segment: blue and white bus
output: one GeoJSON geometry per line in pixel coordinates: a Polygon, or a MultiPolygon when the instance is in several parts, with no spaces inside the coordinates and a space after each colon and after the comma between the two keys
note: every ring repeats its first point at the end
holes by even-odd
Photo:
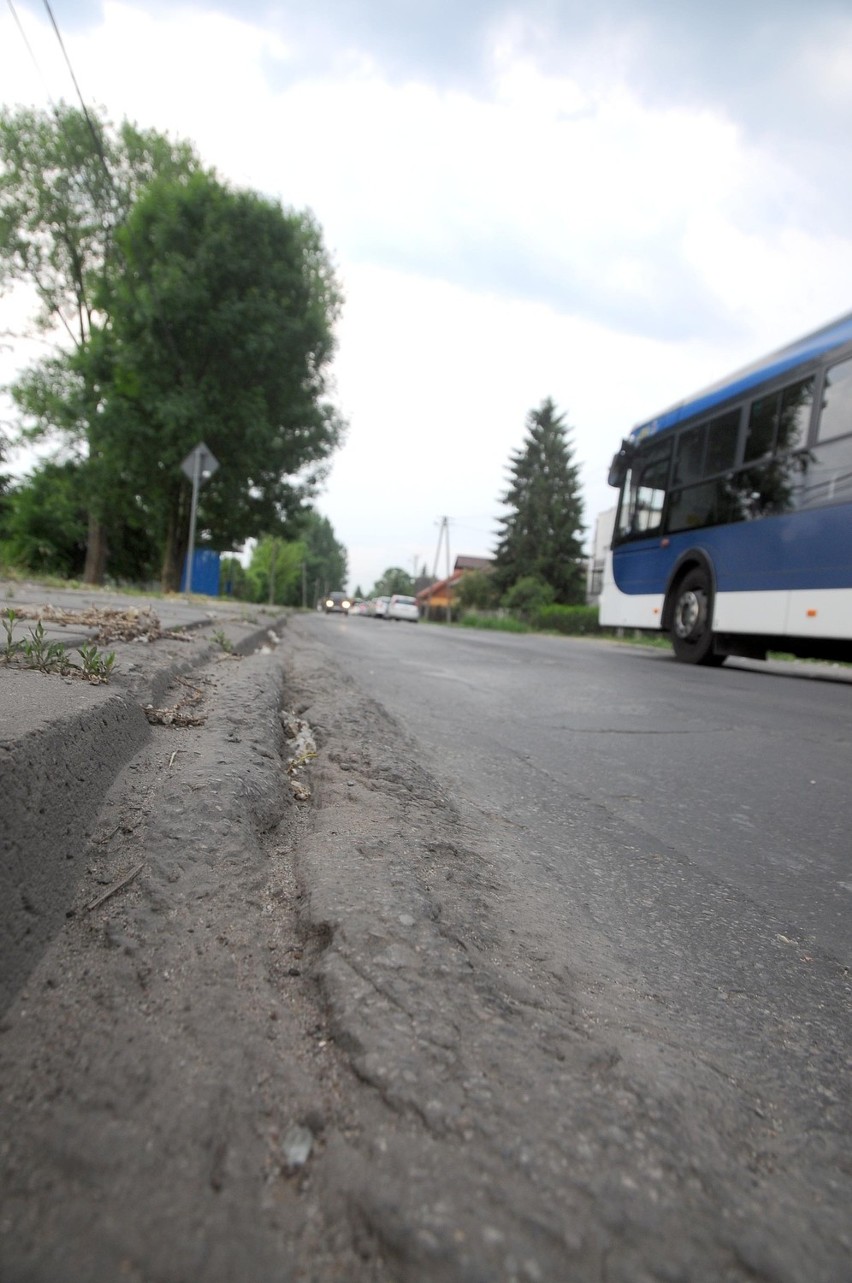
{"type": "Polygon", "coordinates": [[[803,656],[852,661],[852,312],[708,388],[633,429],[613,460],[609,480],[620,494],[600,605],[601,624],[668,632],[679,661],[718,665],[730,654],[764,659],[770,649],[803,656]]]}

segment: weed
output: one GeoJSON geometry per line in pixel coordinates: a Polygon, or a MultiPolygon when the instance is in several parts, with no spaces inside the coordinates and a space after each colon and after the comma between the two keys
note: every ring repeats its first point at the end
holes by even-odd
{"type": "Polygon", "coordinates": [[[22,652],[25,658],[27,667],[35,668],[43,672],[66,672],[75,665],[68,658],[67,648],[60,642],[52,641],[46,637],[43,622],[39,620],[35,628],[30,628],[30,638],[22,641],[22,652]]]}
{"type": "Polygon", "coordinates": [[[221,628],[213,632],[213,639],[221,648],[225,653],[229,654],[233,653],[233,644],[221,628]]]}
{"type": "Polygon", "coordinates": [[[12,608],[8,608],[5,613],[2,620],[3,626],[6,636],[5,646],[2,657],[5,662],[9,662],[18,654],[21,649],[22,644],[19,640],[15,640],[13,636],[15,624],[18,617],[16,612],[12,608]]]}
{"type": "Polygon", "coordinates": [[[95,644],[84,645],[78,649],[83,665],[76,664],[71,658],[65,645],[46,636],[43,621],[39,620],[34,628],[30,629],[28,638],[19,639],[14,636],[15,628],[21,617],[9,607],[0,618],[5,636],[5,643],[0,643],[0,662],[37,670],[46,673],[58,673],[62,675],[77,673],[91,682],[107,682],[115,664],[115,652],[100,652],[95,644]]]}
{"type": "Polygon", "coordinates": [[[95,681],[107,682],[114,666],[116,658],[114,651],[103,653],[92,643],[78,648],[82,661],[82,670],[83,676],[90,680],[95,681]]]}

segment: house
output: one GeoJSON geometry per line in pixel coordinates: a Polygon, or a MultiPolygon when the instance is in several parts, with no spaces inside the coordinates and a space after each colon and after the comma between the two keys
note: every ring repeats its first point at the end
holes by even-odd
{"type": "Polygon", "coordinates": [[[448,577],[434,581],[416,593],[416,598],[421,615],[445,611],[452,606],[454,587],[465,574],[474,571],[487,573],[491,570],[493,563],[489,558],[465,555],[456,556],[453,570],[448,577]]]}

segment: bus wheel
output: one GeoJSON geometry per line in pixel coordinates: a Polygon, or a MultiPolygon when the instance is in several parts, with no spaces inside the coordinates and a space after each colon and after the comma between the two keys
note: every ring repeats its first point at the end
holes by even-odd
{"type": "Polygon", "coordinates": [[[670,632],[675,657],[682,662],[712,666],[721,665],[727,657],[714,653],[711,623],[712,617],[712,595],[707,574],[701,568],[695,568],[687,573],[676,589],[670,632]]]}

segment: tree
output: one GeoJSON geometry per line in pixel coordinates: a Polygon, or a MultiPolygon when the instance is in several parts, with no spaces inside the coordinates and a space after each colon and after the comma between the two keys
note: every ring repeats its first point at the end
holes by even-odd
{"type": "Polygon", "coordinates": [[[554,590],[549,583],[535,576],[524,576],[515,582],[502,598],[501,605],[514,614],[527,621],[543,608],[554,603],[554,590]]]}
{"type": "Polygon", "coordinates": [[[488,610],[497,605],[498,595],[491,573],[482,571],[468,571],[462,575],[453,588],[453,593],[456,600],[463,609],[474,610],[488,610]]]}
{"type": "Polygon", "coordinates": [[[374,586],[371,596],[374,597],[398,594],[405,595],[412,595],[413,589],[413,581],[411,575],[403,569],[398,567],[389,567],[374,586]]]}
{"type": "Polygon", "coordinates": [[[33,368],[14,391],[19,406],[29,419],[31,436],[59,432],[89,462],[80,474],[89,513],[85,578],[98,583],[106,565],[105,519],[120,505],[96,465],[98,452],[99,395],[85,365],[76,365],[73,358],[86,350],[98,318],[96,295],[107,271],[118,270],[115,233],[141,191],[155,176],[184,177],[201,167],[191,147],[125,122],[117,130],[94,114],[60,104],[52,113],[23,109],[0,111],[0,292],[22,286],[36,301],[31,323],[37,331],[57,338],[57,352],[33,368]]]}
{"type": "MultiPolygon", "coordinates": [[[[79,579],[85,568],[88,526],[85,466],[73,459],[60,462],[45,460],[31,475],[17,483],[5,497],[5,510],[0,516],[0,531],[5,540],[5,555],[10,563],[33,572],[79,579]]],[[[148,534],[144,512],[130,503],[111,529],[111,569],[115,579],[138,582],[153,579],[156,571],[156,550],[148,534]]]]}
{"type": "Polygon", "coordinates": [[[181,461],[202,438],[221,464],[201,493],[199,516],[202,538],[231,548],[251,537],[295,534],[289,527],[324,474],[326,459],[342,438],[344,424],[325,397],[340,295],[318,226],[309,214],[292,212],[252,192],[233,191],[201,172],[181,182],[155,180],[137,202],[117,238],[125,267],[109,275],[101,295],[109,320],[94,335],[82,360],[100,392],[99,445],[101,466],[127,490],[144,496],[162,553],[162,588],[177,589],[186,548],[191,489],[180,468],[181,461]]]}
{"type": "Polygon", "coordinates": [[[300,542],[287,542],[280,538],[268,536],[259,541],[254,549],[247,572],[249,596],[252,601],[283,605],[297,605],[301,603],[302,585],[302,568],[305,557],[305,546],[300,542]]]}
{"type": "Polygon", "coordinates": [[[504,592],[521,578],[532,577],[551,585],[556,603],[573,604],[584,601],[584,578],[582,544],[583,516],[578,467],[573,461],[573,451],[568,439],[568,431],[552,400],[547,398],[538,410],[529,412],[526,423],[527,437],[522,447],[511,455],[509,487],[501,502],[511,510],[499,522],[501,529],[495,554],[493,575],[496,588],[504,592]]]}
{"type": "Polygon", "coordinates": [[[3,522],[5,553],[9,563],[36,573],[77,578],[82,572],[85,560],[87,522],[86,503],[79,467],[70,461],[60,465],[47,461],[28,480],[13,488],[9,494],[3,522]]]}
{"type": "Polygon", "coordinates": [[[296,523],[305,549],[305,580],[309,604],[314,604],[323,594],[344,587],[348,578],[347,553],[344,546],[337,541],[330,521],[309,507],[302,511],[296,523]]]}

